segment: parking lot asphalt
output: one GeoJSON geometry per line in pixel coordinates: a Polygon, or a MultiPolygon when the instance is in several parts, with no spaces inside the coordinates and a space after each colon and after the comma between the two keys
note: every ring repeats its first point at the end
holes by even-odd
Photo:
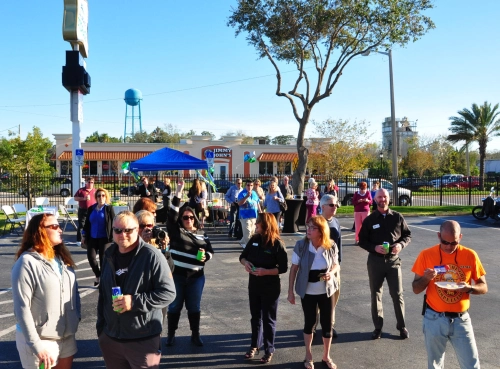
{"type": "MultiPolygon", "coordinates": [[[[469,216],[455,217],[406,217],[412,233],[412,242],[401,254],[407,325],[410,335],[409,340],[400,340],[391,300],[386,287],[383,298],[385,319],[382,340],[371,341],[372,324],[370,313],[370,296],[366,266],[367,252],[354,245],[354,234],[350,230],[353,218],[340,218],[344,243],[341,277],[342,281],[341,295],[336,314],[336,329],[339,335],[332,344],[331,355],[338,368],[415,369],[426,368],[426,353],[423,340],[421,308],[423,296],[414,294],[410,286],[414,276],[411,270],[414,261],[420,251],[437,243],[437,230],[444,219],[456,219],[462,226],[463,244],[476,250],[487,272],[488,295],[473,296],[470,310],[481,361],[481,368],[500,368],[500,356],[498,344],[500,337],[500,317],[498,313],[500,304],[499,276],[500,256],[499,251],[500,225],[488,220],[480,222],[469,216]]],[[[207,229],[215,250],[215,257],[206,266],[206,283],[202,300],[201,334],[205,344],[202,348],[191,345],[189,327],[185,310],[182,314],[175,347],[163,347],[161,368],[243,368],[261,364],[256,360],[244,361],[243,356],[250,346],[250,317],[247,293],[247,275],[238,260],[241,248],[236,239],[229,239],[224,228],[207,229]]],[[[93,276],[86,260],[86,252],[75,245],[75,233],[72,229],[64,234],[64,238],[78,265],[77,276],[82,298],[82,318],[77,335],[79,350],[75,357],[73,368],[105,368],[97,342],[95,330],[95,315],[97,292],[92,286],[93,276]]],[[[0,368],[21,368],[16,348],[10,274],[20,237],[9,235],[0,238],[0,368]]],[[[276,352],[268,368],[303,368],[304,350],[302,334],[303,316],[300,304],[290,305],[286,299],[288,284],[288,273],[281,278],[282,289],[278,310],[276,352]]],[[[290,259],[295,242],[305,235],[299,233],[282,235],[287,247],[290,259]]],[[[459,368],[453,349],[449,344],[446,355],[446,368],[459,368]]],[[[317,368],[321,368],[322,343],[318,339],[314,344],[313,353],[317,368]]]]}

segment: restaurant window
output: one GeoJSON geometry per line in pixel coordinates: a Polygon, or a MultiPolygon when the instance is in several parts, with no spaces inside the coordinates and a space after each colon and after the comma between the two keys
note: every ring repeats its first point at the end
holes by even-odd
{"type": "Polygon", "coordinates": [[[259,162],[259,174],[262,175],[272,175],[273,173],[273,162],[259,162]]]}
{"type": "Polygon", "coordinates": [[[118,173],[118,162],[116,161],[102,161],[102,175],[113,175],[117,173],[118,173]]]}
{"type": "Polygon", "coordinates": [[[97,169],[97,161],[85,161],[83,166],[82,167],[82,175],[85,176],[95,176],[98,174],[97,169]]]}
{"type": "Polygon", "coordinates": [[[290,162],[278,162],[277,164],[277,168],[278,174],[283,175],[288,175],[292,174],[291,167],[292,169],[292,163],[290,162]]]}
{"type": "Polygon", "coordinates": [[[71,175],[72,173],[72,161],[61,161],[60,164],[60,174],[63,175],[71,175]]]}

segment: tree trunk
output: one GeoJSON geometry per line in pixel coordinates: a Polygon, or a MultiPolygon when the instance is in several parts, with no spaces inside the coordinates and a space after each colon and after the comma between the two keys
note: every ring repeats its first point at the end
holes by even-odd
{"type": "Polygon", "coordinates": [[[303,116],[299,123],[299,129],[297,138],[297,142],[298,164],[296,170],[294,170],[292,184],[295,194],[300,195],[304,188],[304,181],[308,160],[309,150],[304,144],[304,138],[307,125],[309,119],[310,113],[306,111],[303,116]]]}

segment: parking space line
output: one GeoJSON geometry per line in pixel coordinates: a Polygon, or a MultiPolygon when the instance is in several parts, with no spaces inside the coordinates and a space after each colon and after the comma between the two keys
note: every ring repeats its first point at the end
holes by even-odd
{"type": "Polygon", "coordinates": [[[12,316],[14,316],[14,313],[10,313],[6,314],[0,315],[0,318],[4,318],[12,316]]]}
{"type": "Polygon", "coordinates": [[[0,337],[1,337],[10,333],[14,331],[15,331],[16,327],[16,325],[14,325],[4,330],[0,331],[0,337]]]}

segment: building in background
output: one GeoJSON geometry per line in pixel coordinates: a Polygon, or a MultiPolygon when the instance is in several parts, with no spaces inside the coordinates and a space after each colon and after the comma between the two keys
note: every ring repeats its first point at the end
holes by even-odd
{"type": "MultiPolygon", "coordinates": [[[[409,121],[407,117],[403,117],[403,119],[396,118],[397,134],[397,144],[396,144],[398,156],[401,158],[406,156],[408,151],[408,139],[413,138],[418,136],[417,127],[417,121],[409,121]]],[[[383,123],[382,121],[382,148],[384,152],[392,153],[393,144],[392,139],[391,118],[387,117],[383,123]]]]}
{"type": "MultiPolygon", "coordinates": [[[[155,151],[165,147],[169,147],[201,159],[205,160],[205,152],[209,150],[214,152],[214,161],[215,167],[214,176],[218,178],[232,177],[237,175],[241,177],[264,175],[288,175],[293,173],[298,161],[296,143],[292,142],[288,145],[273,145],[263,144],[257,140],[252,144],[242,144],[243,137],[237,136],[226,136],[214,141],[210,136],[193,136],[189,139],[183,139],[177,144],[160,143],[156,144],[148,143],[116,143],[82,142],[81,146],[84,151],[84,165],[82,169],[82,176],[105,176],[121,175],[120,170],[124,162],[131,162],[139,159],[155,151]],[[248,154],[253,156],[255,152],[255,163],[244,162],[244,156],[248,154]]],[[[70,175],[72,155],[71,148],[72,134],[54,134],[56,145],[56,152],[53,158],[58,175],[70,175]]],[[[185,175],[189,175],[189,171],[185,171],[185,175]]]]}

